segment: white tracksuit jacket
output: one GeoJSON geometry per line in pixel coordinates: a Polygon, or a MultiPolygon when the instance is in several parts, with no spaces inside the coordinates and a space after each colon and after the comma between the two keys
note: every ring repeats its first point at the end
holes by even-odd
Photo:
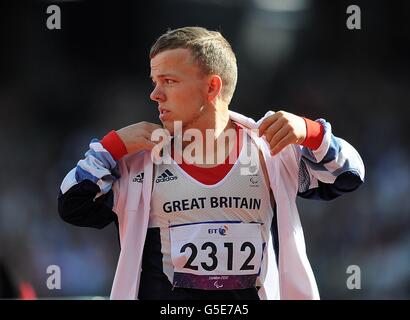
{"type": "MultiPolygon", "coordinates": [[[[319,299],[318,288],[306,254],[304,237],[296,202],[297,195],[305,194],[307,198],[325,198],[323,192],[313,192],[327,186],[334,189],[329,199],[356,189],[364,180],[364,166],[359,154],[350,144],[332,134],[330,124],[322,119],[318,119],[324,126],[324,138],[319,148],[313,151],[298,145],[289,145],[278,154],[272,157],[266,139],[252,136],[255,142],[261,150],[265,160],[270,184],[276,203],[279,250],[278,268],[268,268],[264,289],[260,296],[267,299],[319,299]],[[335,180],[340,177],[336,187],[335,180]],[[280,274],[274,274],[276,269],[280,274]]],[[[91,180],[99,186],[100,190],[96,198],[112,189],[114,195],[113,211],[117,214],[121,248],[120,254],[111,293],[111,299],[137,299],[142,258],[149,217],[152,185],[153,163],[149,152],[141,152],[128,155],[116,162],[98,141],[90,143],[90,150],[84,159],[79,161],[77,167],[70,171],[61,185],[61,194],[65,193],[73,186],[85,179],[91,180]],[[133,183],[131,178],[144,172],[143,183],[133,183]],[[120,179],[115,179],[112,174],[114,167],[119,168],[120,179]],[[103,155],[104,161],[99,160],[98,154],[103,155]]],[[[274,112],[269,112],[257,122],[240,114],[230,111],[231,119],[246,128],[256,129],[265,118],[274,112]]],[[[275,263],[271,235],[268,247],[268,263],[275,263]]]]}

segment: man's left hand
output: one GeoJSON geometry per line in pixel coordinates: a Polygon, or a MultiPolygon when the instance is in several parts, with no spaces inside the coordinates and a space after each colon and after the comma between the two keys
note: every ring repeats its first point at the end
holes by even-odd
{"type": "Polygon", "coordinates": [[[279,111],[268,117],[263,121],[259,127],[259,137],[264,135],[267,141],[270,145],[271,154],[276,155],[289,144],[302,144],[307,136],[305,120],[301,117],[284,111],[279,111]]]}

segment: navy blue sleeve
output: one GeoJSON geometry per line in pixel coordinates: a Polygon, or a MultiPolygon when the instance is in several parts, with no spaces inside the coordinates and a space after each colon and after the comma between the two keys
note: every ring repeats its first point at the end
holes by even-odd
{"type": "Polygon", "coordinates": [[[113,205],[113,191],[111,190],[108,192],[95,199],[95,197],[100,191],[100,187],[90,180],[84,180],[73,186],[63,194],[60,189],[58,200],[58,211],[60,216],[64,221],[77,226],[90,227],[101,229],[114,221],[117,225],[117,215],[112,211],[113,205]]]}
{"type": "Polygon", "coordinates": [[[320,146],[317,150],[311,150],[305,147],[300,147],[300,158],[298,188],[298,196],[308,199],[312,199],[331,200],[344,194],[355,190],[364,182],[365,170],[363,162],[359,154],[354,147],[344,140],[332,134],[331,125],[323,119],[316,120],[321,122],[324,127],[324,135],[323,140],[320,146]]]}
{"type": "Polygon", "coordinates": [[[113,189],[113,185],[120,177],[117,161],[111,155],[97,139],[93,139],[90,144],[90,149],[85,153],[85,158],[79,161],[75,167],[65,177],[61,185],[58,197],[58,210],[61,218],[68,223],[79,226],[93,227],[101,229],[113,221],[117,222],[117,215],[113,211],[113,207],[115,202],[113,189]]]}

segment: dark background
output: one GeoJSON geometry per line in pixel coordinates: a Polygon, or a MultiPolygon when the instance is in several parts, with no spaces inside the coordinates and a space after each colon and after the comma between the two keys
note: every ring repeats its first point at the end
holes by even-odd
{"type": "Polygon", "coordinates": [[[409,71],[410,41],[410,1],[397,1],[217,0],[154,0],[142,3],[137,1],[1,1],[0,8],[0,257],[20,293],[23,284],[32,288],[38,298],[109,296],[119,251],[115,226],[111,225],[102,230],[74,227],[61,221],[57,212],[57,196],[62,179],[83,155],[92,137],[101,138],[107,132],[142,120],[158,122],[156,104],[148,99],[151,88],[148,52],[155,39],[169,28],[196,25],[220,31],[230,42],[238,58],[239,78],[231,109],[258,119],[268,110],[284,110],[314,119],[324,118],[332,124],[334,133],[350,142],[360,152],[366,167],[366,183],[356,191],[330,202],[298,200],[309,256],[323,299],[410,299],[410,215],[409,125],[410,77],[409,71]],[[348,30],[346,8],[352,4],[360,5],[362,30],[348,30]],[[55,3],[61,8],[61,30],[48,30],[46,8],[55,3]],[[61,290],[49,290],[46,285],[48,265],[58,265],[61,270],[61,290]],[[349,290],[346,285],[348,265],[358,265],[361,270],[361,290],[349,290]]]}

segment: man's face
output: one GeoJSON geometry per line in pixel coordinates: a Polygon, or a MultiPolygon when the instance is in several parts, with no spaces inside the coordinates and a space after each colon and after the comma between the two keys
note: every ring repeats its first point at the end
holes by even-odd
{"type": "Polygon", "coordinates": [[[158,54],[151,59],[151,77],[155,86],[150,96],[151,99],[157,102],[160,114],[160,119],[166,129],[173,133],[173,125],[174,121],[181,121],[184,129],[191,128],[201,115],[202,111],[201,107],[206,102],[207,80],[194,60],[189,49],[173,49],[164,51],[158,54]]]}

